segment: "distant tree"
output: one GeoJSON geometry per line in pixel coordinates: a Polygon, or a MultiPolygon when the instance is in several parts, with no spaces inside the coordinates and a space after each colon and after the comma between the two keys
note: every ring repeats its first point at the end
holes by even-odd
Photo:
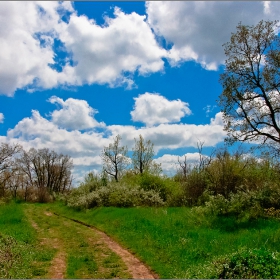
{"type": "Polygon", "coordinates": [[[5,143],[1,143],[0,150],[0,196],[4,196],[5,194],[5,190],[7,187],[7,183],[8,181],[14,173],[16,169],[15,162],[15,155],[19,153],[22,149],[22,148],[19,144],[15,144],[13,145],[5,143]]]}
{"type": "Polygon", "coordinates": [[[39,201],[43,202],[46,198],[46,194],[55,192],[58,193],[63,193],[71,187],[72,181],[71,168],[72,170],[73,164],[71,159],[68,155],[58,154],[53,151],[49,151],[49,149],[41,149],[37,150],[32,148],[27,152],[23,151],[22,155],[17,161],[20,167],[21,173],[23,174],[27,184],[38,190],[39,201]]]}
{"type": "Polygon", "coordinates": [[[227,58],[225,64],[226,68],[223,74],[221,74],[220,81],[223,87],[223,91],[219,99],[224,117],[225,129],[228,133],[227,141],[231,143],[238,141],[254,141],[259,143],[273,145],[279,148],[280,140],[280,39],[276,32],[278,21],[260,21],[256,26],[247,26],[239,23],[236,33],[232,34],[230,42],[224,44],[225,54],[227,58]]]}
{"type": "Polygon", "coordinates": [[[187,157],[188,156],[184,155],[184,159],[182,161],[178,155],[177,164],[177,171],[176,178],[180,178],[183,182],[184,181],[187,179],[187,176],[191,170],[191,166],[190,165],[187,161],[187,157]]]}
{"type": "Polygon", "coordinates": [[[127,147],[125,146],[120,146],[121,137],[122,136],[118,135],[114,138],[114,142],[110,144],[102,150],[101,156],[103,163],[103,171],[114,178],[117,183],[121,175],[128,165],[129,163],[129,159],[127,156],[127,147]]]}
{"type": "Polygon", "coordinates": [[[133,149],[132,161],[133,167],[136,172],[141,174],[145,172],[150,170],[153,164],[153,159],[154,153],[153,144],[150,140],[146,141],[144,139],[141,134],[140,136],[139,134],[139,140],[135,139],[135,145],[133,149]]]}

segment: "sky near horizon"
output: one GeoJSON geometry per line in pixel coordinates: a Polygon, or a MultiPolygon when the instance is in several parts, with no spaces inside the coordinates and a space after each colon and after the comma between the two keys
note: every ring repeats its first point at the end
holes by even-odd
{"type": "Polygon", "coordinates": [[[217,101],[222,89],[218,79],[223,70],[225,57],[222,45],[230,40],[231,33],[236,31],[237,24],[255,25],[261,20],[279,20],[280,2],[272,1],[204,1],[100,2],[88,1],[82,2],[30,1],[26,2],[2,1],[0,8],[0,142],[19,143],[27,150],[32,147],[38,149],[45,148],[69,155],[73,158],[75,179],[78,183],[88,171],[100,171],[102,164],[100,156],[102,148],[109,145],[118,133],[122,138],[122,145],[126,145],[131,152],[135,139],[140,135],[154,143],[155,153],[155,161],[162,164],[163,171],[170,176],[175,172],[177,158],[186,155],[190,162],[197,159],[197,143],[202,141],[205,154],[222,144],[226,134],[223,130],[222,116],[217,101]]]}

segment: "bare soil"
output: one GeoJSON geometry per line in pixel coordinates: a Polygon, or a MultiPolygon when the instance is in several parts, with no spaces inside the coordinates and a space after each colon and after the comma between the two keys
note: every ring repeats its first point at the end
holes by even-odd
{"type": "Polygon", "coordinates": [[[100,240],[106,244],[109,248],[121,257],[124,262],[127,266],[129,271],[133,277],[133,279],[156,279],[160,278],[154,273],[143,263],[127,250],[122,247],[103,232],[93,228],[92,230],[94,230],[100,236],[100,240]]]}

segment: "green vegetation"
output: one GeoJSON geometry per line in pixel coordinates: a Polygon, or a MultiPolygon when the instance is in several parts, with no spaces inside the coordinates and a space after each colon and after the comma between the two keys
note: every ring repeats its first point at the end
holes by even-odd
{"type": "Polygon", "coordinates": [[[0,206],[0,233],[1,231],[0,239],[0,278],[31,278],[39,276],[44,272],[48,261],[52,258],[53,252],[47,248],[40,246],[35,230],[28,221],[26,216],[24,213],[24,205],[15,203],[12,203],[0,206]]]}
{"type": "MultiPolygon", "coordinates": [[[[189,208],[184,207],[174,208],[126,208],[104,207],[81,211],[76,211],[58,204],[54,204],[50,208],[59,214],[80,220],[84,222],[95,226],[104,231],[133,252],[163,278],[217,278],[223,273],[220,263],[230,262],[233,255],[240,250],[254,254],[260,249],[266,259],[273,255],[277,256],[276,263],[280,260],[276,252],[280,250],[280,225],[277,219],[260,219],[242,221],[232,216],[219,217],[214,215],[205,216],[189,208]],[[201,266],[209,268],[201,270],[201,266]]],[[[255,257],[255,265],[267,266],[265,262],[259,263],[260,259],[255,257]]],[[[243,278],[244,274],[231,274],[226,274],[236,278],[243,278]]],[[[273,274],[265,274],[267,278],[273,278],[273,274]]],[[[255,274],[248,274],[252,279],[255,274]]]]}
{"type": "Polygon", "coordinates": [[[220,97],[229,142],[263,141],[262,155],[258,155],[240,150],[231,154],[227,148],[216,150],[210,157],[202,154],[203,143],[198,144],[199,159],[196,164],[189,164],[185,155],[183,162],[178,157],[177,172],[172,178],[163,175],[160,165],[154,162],[153,143],[139,135],[139,140],[135,139],[132,158],[127,158],[128,148],[120,145],[121,135],[116,136],[113,142],[101,152],[103,167],[101,174],[88,173],[77,189],[72,189],[72,161],[70,157],[45,149],[24,151],[19,145],[0,144],[0,278],[57,278],[57,272],[68,278],[125,278],[131,276],[119,257],[98,241],[98,236],[90,229],[75,223],[68,218],[74,218],[104,231],[133,252],[163,278],[280,278],[280,164],[279,157],[280,129],[278,120],[279,114],[279,84],[276,80],[279,75],[279,38],[274,32],[277,22],[261,22],[255,26],[250,27],[239,24],[229,43],[225,44],[226,70],[221,76],[223,91],[220,97]],[[16,201],[45,202],[55,200],[62,202],[51,204],[36,204],[16,203],[16,201]],[[57,216],[49,211],[56,211],[57,216]]]}
{"type": "Polygon", "coordinates": [[[48,204],[25,204],[9,203],[0,207],[0,278],[57,278],[57,272],[61,272],[67,278],[112,278],[116,277],[121,278],[130,278],[130,275],[121,259],[103,244],[99,242],[99,239],[92,230],[60,217],[55,216],[48,211],[48,204]]]}

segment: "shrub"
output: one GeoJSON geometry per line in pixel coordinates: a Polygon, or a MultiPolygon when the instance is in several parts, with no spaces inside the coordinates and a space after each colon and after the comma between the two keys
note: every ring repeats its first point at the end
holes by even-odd
{"type": "Polygon", "coordinates": [[[258,199],[258,196],[256,192],[245,192],[239,191],[236,193],[231,193],[227,199],[223,195],[219,194],[215,196],[206,192],[204,193],[203,198],[205,201],[205,205],[203,206],[196,207],[192,210],[195,212],[206,215],[220,216],[227,215],[233,215],[240,219],[252,219],[257,218],[263,216],[264,212],[263,208],[262,208],[258,199]]]}
{"type": "Polygon", "coordinates": [[[161,198],[165,201],[167,200],[167,193],[168,193],[166,185],[165,180],[164,178],[156,175],[151,174],[147,172],[142,174],[141,174],[139,178],[139,183],[140,187],[146,191],[153,190],[159,193],[161,198]]]}
{"type": "Polygon", "coordinates": [[[217,279],[274,279],[280,277],[280,254],[277,252],[273,252],[267,249],[252,249],[242,248],[235,252],[222,257],[219,257],[207,263],[201,267],[196,271],[186,271],[187,278],[197,278],[204,279],[202,278],[217,279]]]}
{"type": "Polygon", "coordinates": [[[134,187],[129,187],[123,184],[117,183],[111,183],[106,186],[99,187],[95,190],[90,192],[85,190],[83,185],[81,186],[81,190],[77,189],[73,194],[68,197],[67,201],[67,205],[79,209],[87,209],[100,206],[130,207],[137,206],[162,206],[165,204],[163,200],[160,196],[159,192],[152,190],[144,190],[138,186],[134,187]]]}
{"type": "Polygon", "coordinates": [[[218,268],[219,274],[217,278],[228,279],[255,279],[259,278],[266,279],[274,279],[280,277],[280,258],[279,253],[270,251],[266,249],[249,249],[243,248],[237,252],[223,258],[217,260],[212,263],[218,268]]]}

